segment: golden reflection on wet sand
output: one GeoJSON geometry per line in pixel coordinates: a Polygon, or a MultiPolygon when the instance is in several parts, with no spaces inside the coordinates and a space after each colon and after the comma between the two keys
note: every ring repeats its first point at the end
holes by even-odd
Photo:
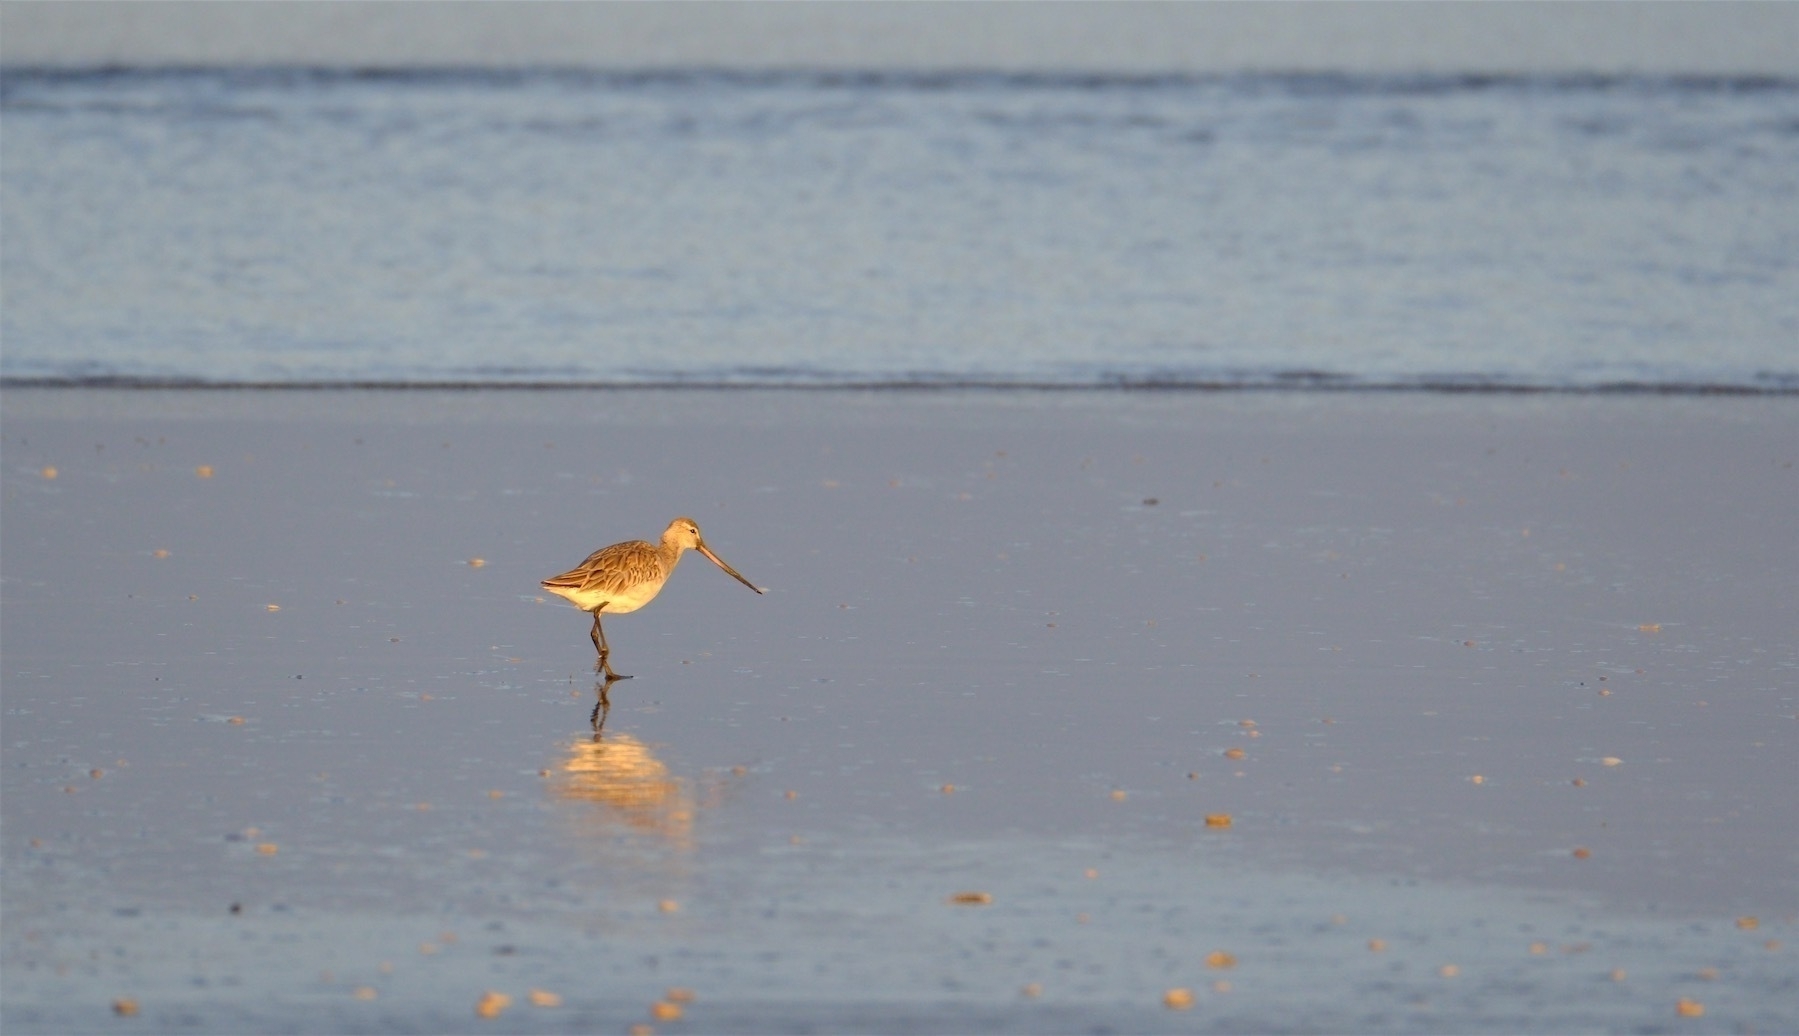
{"type": "Polygon", "coordinates": [[[568,744],[549,785],[552,795],[567,802],[590,804],[593,808],[573,815],[581,830],[596,837],[628,833],[648,835],[682,853],[691,849],[697,801],[689,782],[674,776],[646,744],[627,733],[616,733],[579,736],[568,744]]]}

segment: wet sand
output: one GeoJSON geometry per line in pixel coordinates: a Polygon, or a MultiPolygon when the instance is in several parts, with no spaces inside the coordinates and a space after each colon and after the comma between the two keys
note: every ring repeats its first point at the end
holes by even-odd
{"type": "Polygon", "coordinates": [[[1796,616],[1799,408],[1786,398],[907,392],[125,392],[18,389],[0,399],[4,921],[1,1020],[8,1032],[155,1031],[847,1031],[1782,1031],[1794,1029],[1799,891],[1799,620],[1796,616]],[[535,585],[610,541],[653,536],[677,513],[695,516],[718,553],[768,592],[759,598],[691,554],[653,605],[606,623],[621,681],[597,740],[587,618],[535,585]],[[671,987],[693,991],[678,1020],[651,1014],[671,987]],[[513,998],[495,1019],[475,1013],[488,989],[513,998]],[[1164,1007],[1169,989],[1192,990],[1190,1009],[1164,1007]]]}

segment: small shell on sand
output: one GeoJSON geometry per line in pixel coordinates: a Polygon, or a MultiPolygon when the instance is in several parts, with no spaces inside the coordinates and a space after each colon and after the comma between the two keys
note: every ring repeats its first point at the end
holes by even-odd
{"type": "Polygon", "coordinates": [[[475,1006],[475,1013],[478,1017],[491,1019],[497,1017],[512,1004],[512,999],[510,995],[490,990],[484,993],[475,1006]]]}

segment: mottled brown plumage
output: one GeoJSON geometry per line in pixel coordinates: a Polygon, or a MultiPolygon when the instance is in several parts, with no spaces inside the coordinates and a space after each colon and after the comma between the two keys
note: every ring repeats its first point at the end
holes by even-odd
{"type": "Polygon", "coordinates": [[[657,595],[686,549],[696,549],[734,578],[758,593],[762,591],[729,566],[705,545],[698,526],[691,518],[679,517],[670,522],[657,546],[644,541],[621,542],[596,551],[575,568],[541,582],[542,588],[570,600],[576,607],[595,615],[590,635],[599,656],[596,666],[612,679],[628,678],[614,673],[609,664],[609,649],[601,625],[601,613],[620,614],[640,609],[657,595]]]}

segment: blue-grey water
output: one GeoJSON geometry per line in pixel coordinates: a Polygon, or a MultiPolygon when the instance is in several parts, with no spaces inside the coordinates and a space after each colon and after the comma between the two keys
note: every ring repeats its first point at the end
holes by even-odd
{"type": "Polygon", "coordinates": [[[18,381],[325,383],[1312,385],[1799,390],[1799,81],[1778,78],[1162,77],[967,74],[192,71],[51,72],[11,68],[0,79],[0,375],[18,381]]]}

